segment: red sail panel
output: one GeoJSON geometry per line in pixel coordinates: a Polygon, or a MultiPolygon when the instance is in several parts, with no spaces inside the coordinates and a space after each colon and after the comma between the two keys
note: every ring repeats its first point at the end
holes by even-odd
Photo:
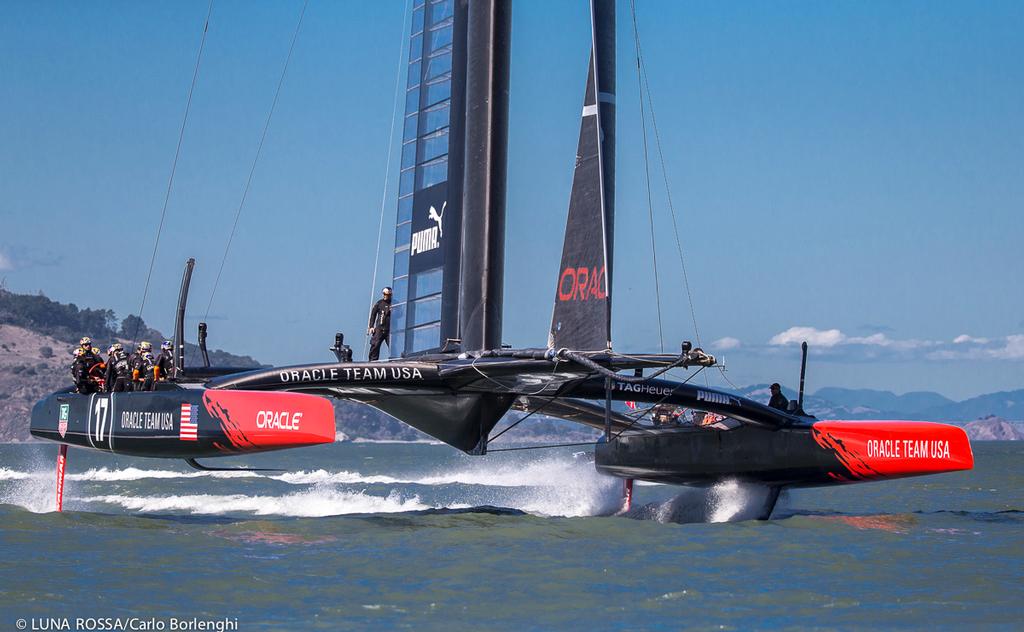
{"type": "Polygon", "coordinates": [[[818,445],[834,453],[847,472],[838,472],[833,475],[838,480],[855,481],[909,476],[972,469],[973,455],[967,435],[962,428],[946,424],[910,421],[821,421],[813,424],[812,435],[818,445]]]}

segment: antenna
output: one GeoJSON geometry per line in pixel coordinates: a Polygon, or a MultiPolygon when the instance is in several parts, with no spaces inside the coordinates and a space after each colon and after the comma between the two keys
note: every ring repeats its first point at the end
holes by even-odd
{"type": "Polygon", "coordinates": [[[802,351],[802,355],[798,399],[798,410],[802,411],[803,409],[804,392],[806,365],[807,361],[808,345],[806,341],[803,341],[801,347],[802,351]]]}

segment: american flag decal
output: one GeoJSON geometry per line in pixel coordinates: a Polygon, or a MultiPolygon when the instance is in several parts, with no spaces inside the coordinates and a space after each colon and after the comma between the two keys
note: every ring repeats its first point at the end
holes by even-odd
{"type": "Polygon", "coordinates": [[[634,410],[638,408],[637,402],[633,401],[625,401],[625,405],[629,408],[634,410]]]}
{"type": "Polygon", "coordinates": [[[181,415],[179,439],[185,441],[198,441],[197,409],[195,405],[184,403],[181,406],[181,415]]]}

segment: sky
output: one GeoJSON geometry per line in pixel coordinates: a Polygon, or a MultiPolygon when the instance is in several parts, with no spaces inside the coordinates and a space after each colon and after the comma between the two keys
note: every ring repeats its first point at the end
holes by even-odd
{"type": "MultiPolygon", "coordinates": [[[[1024,4],[1017,2],[637,2],[637,19],[659,138],[647,120],[664,349],[692,339],[726,360],[727,373],[710,372],[711,385],[798,382],[800,340],[811,343],[808,391],[827,386],[907,391],[933,390],[956,399],[1024,387],[1024,42],[1024,4]],[[677,219],[697,324],[695,333],[668,201],[677,219]]],[[[345,331],[359,355],[373,284],[382,198],[385,224],[376,285],[390,279],[397,172],[397,133],[389,148],[396,80],[408,32],[406,3],[310,0],[216,295],[210,294],[303,3],[215,0],[143,318],[169,334],[183,261],[195,257],[188,330],[206,316],[212,345],[276,364],[329,360],[334,331],[345,331]]],[[[0,277],[6,288],[126,314],[139,312],[208,2],[0,2],[0,277]]],[[[517,0],[513,8],[504,325],[506,343],[539,347],[546,341],[571,182],[590,39],[587,2],[517,0]]],[[[633,32],[629,2],[618,1],[616,254],[613,339],[619,351],[658,351],[660,346],[633,32]]]]}

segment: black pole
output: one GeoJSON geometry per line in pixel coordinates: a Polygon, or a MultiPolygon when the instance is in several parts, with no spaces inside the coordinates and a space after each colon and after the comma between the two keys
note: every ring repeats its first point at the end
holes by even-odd
{"type": "Polygon", "coordinates": [[[801,346],[802,350],[802,356],[800,376],[798,400],[798,408],[801,412],[803,409],[805,375],[807,359],[808,346],[806,341],[804,341],[801,346]]]}
{"type": "Polygon", "coordinates": [[[190,281],[195,262],[195,258],[189,258],[186,262],[179,293],[178,303],[175,324],[173,345],[174,363],[173,376],[176,377],[182,374],[184,370],[185,358],[184,321],[190,281]]]}
{"type": "Polygon", "coordinates": [[[612,378],[607,377],[605,381],[605,387],[606,391],[604,420],[605,422],[605,437],[607,442],[610,442],[611,438],[611,394],[613,386],[612,378]]]}
{"type": "Polygon", "coordinates": [[[503,301],[503,280],[508,129],[510,48],[511,40],[511,0],[476,0],[468,4],[465,133],[465,167],[462,196],[462,244],[459,323],[462,346],[467,350],[500,348],[503,301]]]}
{"type": "Polygon", "coordinates": [[[210,368],[210,363],[207,347],[207,323],[201,321],[198,326],[198,343],[202,356],[205,368],[210,368]]]}

